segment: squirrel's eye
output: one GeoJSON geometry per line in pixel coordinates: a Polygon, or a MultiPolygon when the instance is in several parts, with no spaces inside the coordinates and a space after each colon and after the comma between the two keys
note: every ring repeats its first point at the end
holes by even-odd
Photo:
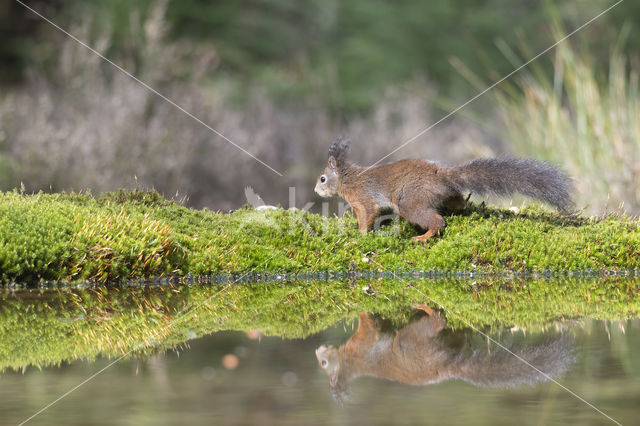
{"type": "Polygon", "coordinates": [[[327,360],[322,360],[321,365],[322,363],[322,367],[326,367],[327,365],[327,360]]]}
{"type": "Polygon", "coordinates": [[[321,183],[325,183],[326,181],[326,176],[324,175],[323,174],[320,178],[321,183]]]}

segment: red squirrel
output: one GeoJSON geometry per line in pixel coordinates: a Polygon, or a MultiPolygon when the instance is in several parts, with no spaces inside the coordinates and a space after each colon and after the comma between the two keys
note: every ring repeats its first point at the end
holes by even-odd
{"type": "Polygon", "coordinates": [[[364,233],[371,227],[379,210],[383,208],[391,208],[410,223],[424,230],[424,234],[414,237],[414,241],[423,242],[437,234],[446,223],[440,213],[443,208],[454,210],[464,209],[466,201],[462,194],[465,189],[478,194],[495,194],[501,196],[517,193],[549,203],[564,212],[568,211],[572,203],[569,194],[571,186],[569,177],[562,171],[550,164],[529,159],[498,158],[476,159],[462,165],[449,167],[435,162],[419,159],[406,159],[390,163],[368,167],[359,166],[348,161],[349,141],[339,137],[330,147],[327,165],[318,178],[314,191],[322,197],[340,196],[350,204],[357,218],[359,231],[364,233]]]}
{"type": "Polygon", "coordinates": [[[452,379],[464,380],[477,386],[508,388],[526,384],[530,385],[549,380],[566,372],[575,360],[572,339],[568,336],[560,335],[539,343],[520,347],[512,347],[508,351],[498,348],[491,350],[473,348],[467,340],[465,330],[446,330],[444,318],[427,306],[423,304],[415,306],[427,314],[415,319],[402,328],[393,330],[378,330],[377,323],[368,313],[360,312],[357,331],[346,343],[338,347],[323,345],[317,348],[315,352],[318,363],[329,378],[330,391],[337,402],[342,403],[348,396],[348,383],[360,376],[370,376],[416,386],[429,385],[452,379]]]}

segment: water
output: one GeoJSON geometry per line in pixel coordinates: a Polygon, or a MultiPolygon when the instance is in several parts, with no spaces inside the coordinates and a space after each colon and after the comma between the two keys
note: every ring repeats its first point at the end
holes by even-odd
{"type": "MultiPolygon", "coordinates": [[[[575,318],[549,321],[524,329],[512,326],[474,329],[463,326],[451,329],[452,319],[408,307],[402,316],[360,312],[359,321],[348,311],[330,327],[313,331],[304,338],[266,336],[245,326],[245,331],[220,331],[209,334],[190,318],[191,329],[179,330],[145,347],[127,345],[127,336],[137,337],[149,327],[144,321],[161,325],[162,317],[185,306],[175,294],[198,296],[199,287],[179,291],[149,288],[96,291],[91,298],[84,291],[44,290],[2,294],[0,360],[5,370],[0,376],[0,424],[18,424],[95,374],[100,373],[31,420],[28,424],[106,425],[111,424],[298,424],[514,424],[614,424],[606,415],[623,424],[636,424],[640,401],[640,320],[608,321],[575,318]],[[388,379],[366,376],[354,378],[331,392],[330,379],[320,364],[329,344],[338,347],[349,342],[351,356],[341,358],[350,371],[386,375],[388,379]],[[546,377],[489,340],[499,343],[552,377],[546,377]],[[78,355],[57,365],[56,356],[78,355]],[[133,347],[134,353],[113,363],[133,347]],[[432,384],[410,385],[401,382],[428,382],[432,384]],[[379,368],[383,357],[391,367],[379,368]]],[[[283,335],[293,336],[301,330],[272,311],[266,315],[283,335]]],[[[265,325],[263,313],[244,313],[237,304],[235,314],[265,325]]],[[[289,288],[282,286],[284,305],[295,302],[289,288]]],[[[234,318],[220,315],[228,319],[222,326],[233,324],[234,318]]],[[[305,321],[323,323],[320,316],[305,321]]],[[[206,326],[215,329],[217,320],[206,326]]]]}

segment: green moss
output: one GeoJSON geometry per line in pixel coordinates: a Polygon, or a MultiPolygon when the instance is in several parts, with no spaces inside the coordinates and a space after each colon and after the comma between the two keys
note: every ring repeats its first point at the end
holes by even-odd
{"type": "Polygon", "coordinates": [[[530,281],[496,280],[492,281],[383,279],[377,280],[292,282],[285,284],[230,284],[138,287],[120,287],[102,286],[85,289],[25,290],[0,292],[0,369],[21,369],[31,365],[39,366],[58,365],[69,360],[110,356],[145,354],[174,347],[200,336],[222,330],[259,330],[265,334],[293,338],[302,338],[321,331],[343,320],[354,320],[359,312],[375,313],[399,325],[409,319],[417,302],[441,309],[448,322],[448,327],[463,328],[471,326],[490,331],[516,326],[530,330],[545,328],[557,320],[580,318],[619,320],[636,317],[640,311],[640,279],[561,279],[530,281]]]}
{"type": "Polygon", "coordinates": [[[465,269],[500,270],[615,268],[640,268],[640,234],[637,221],[626,217],[585,218],[560,216],[535,207],[525,209],[518,215],[502,209],[472,206],[460,214],[445,217],[448,225],[443,234],[423,245],[413,243],[409,237],[417,233],[405,220],[364,235],[358,234],[356,219],[348,213],[344,218],[327,218],[302,211],[281,209],[262,211],[246,208],[230,213],[188,209],[153,192],[138,191],[104,194],[98,199],[86,194],[46,194],[24,195],[16,192],[0,193],[0,280],[26,282],[88,279],[101,281],[170,276],[244,272],[249,271],[397,270],[420,269],[461,270],[465,269]]]}
{"type": "MultiPolygon", "coordinates": [[[[255,211],[249,207],[227,214],[185,208],[153,192],[120,192],[95,198],[85,194],[41,194],[0,193],[0,271],[2,280],[24,282],[47,280],[104,281],[241,272],[359,271],[466,270],[497,272],[511,270],[637,269],[640,265],[640,234],[637,220],[625,217],[582,218],[561,216],[533,207],[519,213],[473,205],[460,214],[447,216],[448,226],[442,235],[421,246],[410,241],[416,231],[404,221],[361,236],[354,217],[330,218],[294,210],[255,211]]],[[[143,353],[177,346],[192,338],[220,330],[260,330],[266,334],[294,338],[316,333],[342,320],[356,318],[358,311],[374,312],[400,323],[408,318],[413,304],[426,302],[443,309],[451,327],[477,327],[494,330],[505,326],[540,327],[562,318],[624,319],[637,316],[640,308],[638,279],[613,279],[529,281],[478,280],[474,282],[459,280],[414,280],[398,279],[166,286],[137,288],[106,285],[83,289],[62,286],[56,290],[4,290],[0,307],[0,369],[53,365],[75,359],[143,353]]]]}

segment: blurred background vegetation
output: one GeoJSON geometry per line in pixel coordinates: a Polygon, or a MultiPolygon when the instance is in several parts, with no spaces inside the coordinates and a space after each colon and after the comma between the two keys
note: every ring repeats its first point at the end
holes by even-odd
{"type": "MultiPolygon", "coordinates": [[[[555,2],[522,0],[397,1],[279,0],[105,0],[97,3],[74,0],[42,0],[25,2],[284,174],[281,178],[79,45],[13,0],[0,3],[0,190],[23,186],[27,190],[111,190],[122,187],[154,187],[167,195],[187,195],[189,205],[227,210],[244,204],[244,187],[251,184],[268,204],[289,204],[289,186],[295,186],[299,208],[314,197],[312,190],[317,172],[323,167],[329,142],[340,133],[353,138],[353,159],[364,164],[381,157],[611,5],[613,0],[555,2]]],[[[640,3],[624,1],[566,42],[397,153],[391,159],[413,156],[454,163],[486,155],[521,155],[547,160],[563,166],[575,179],[577,206],[593,214],[615,209],[622,203],[629,212],[640,213],[640,112],[638,108],[638,53],[640,49],[640,3]]]]}

